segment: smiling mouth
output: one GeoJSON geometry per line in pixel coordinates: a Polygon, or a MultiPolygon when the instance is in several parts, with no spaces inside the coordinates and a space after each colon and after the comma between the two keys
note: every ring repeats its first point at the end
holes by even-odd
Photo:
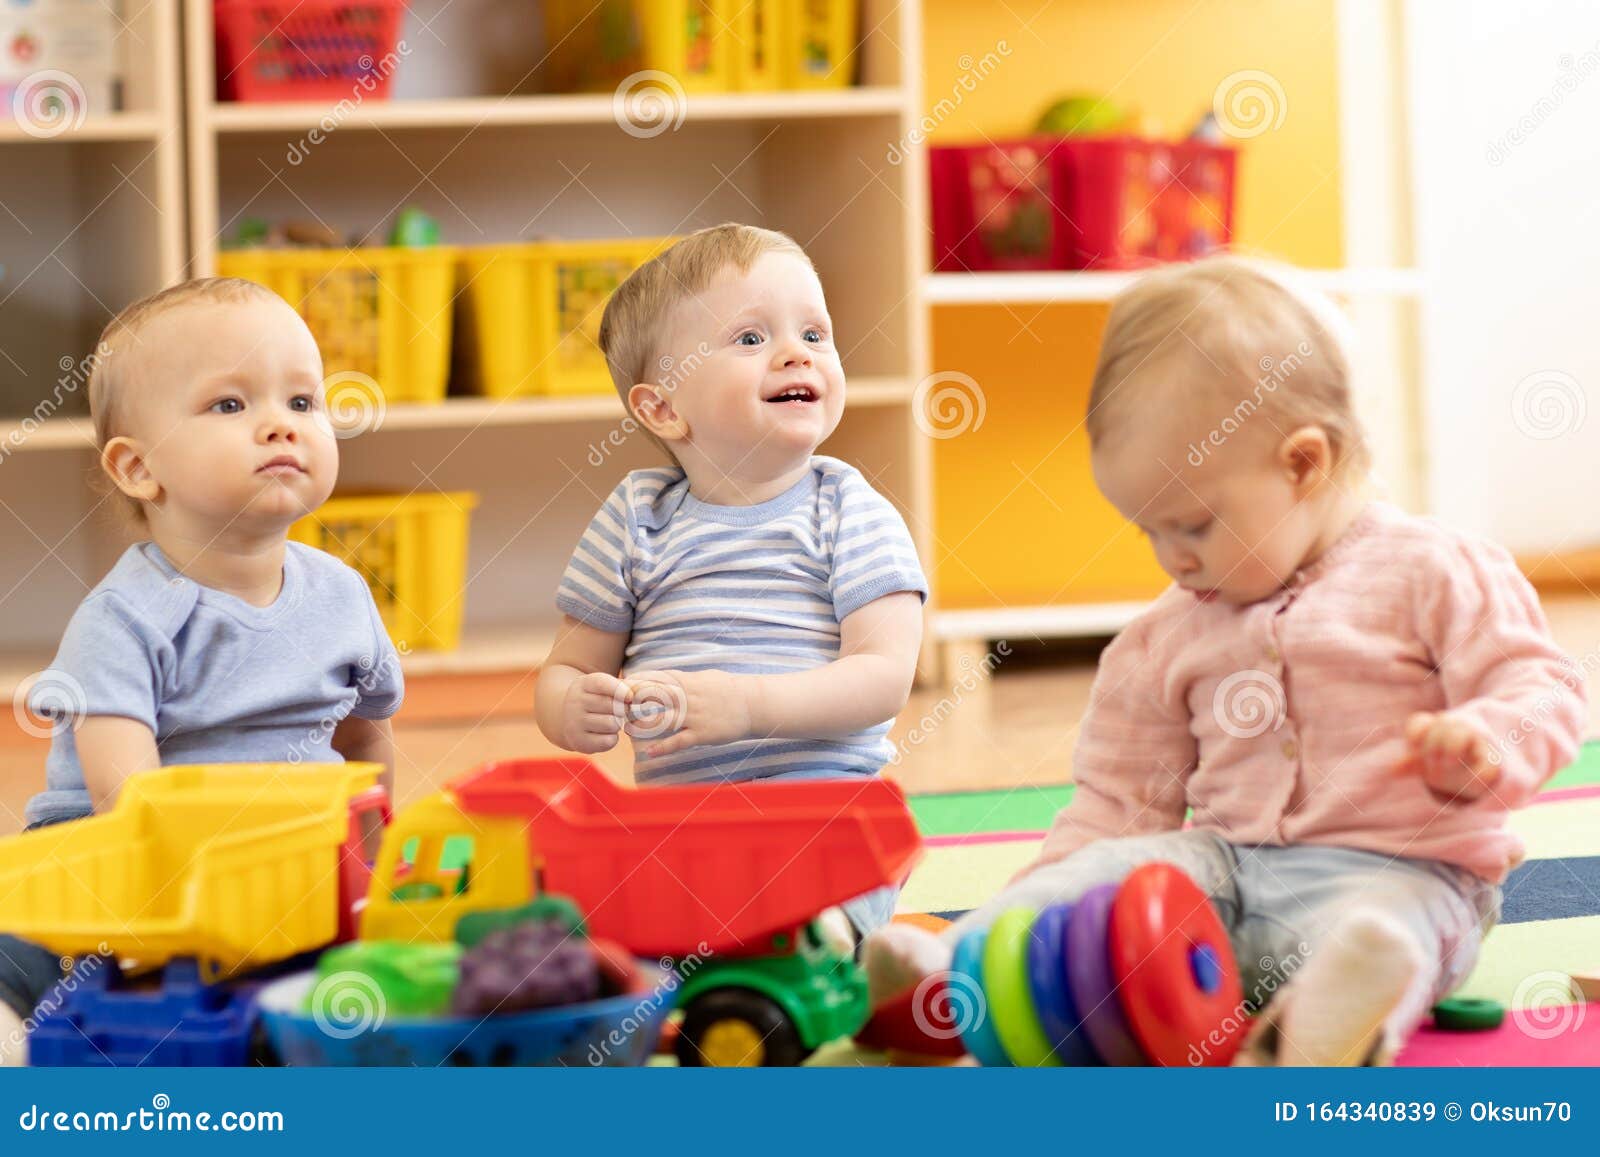
{"type": "Polygon", "coordinates": [[[791,403],[813,403],[819,400],[818,392],[812,387],[805,385],[791,386],[779,394],[765,399],[768,404],[791,403]]]}

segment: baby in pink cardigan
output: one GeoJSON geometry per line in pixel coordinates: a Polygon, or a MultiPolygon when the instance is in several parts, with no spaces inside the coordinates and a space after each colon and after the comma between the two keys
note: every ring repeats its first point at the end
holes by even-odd
{"type": "Polygon", "coordinates": [[[1076,796],[1057,818],[1034,865],[939,938],[900,924],[867,940],[866,963],[877,1001],[946,966],[956,939],[1012,907],[1070,901],[1152,859],[1179,864],[1207,891],[1230,932],[1250,1003],[1265,1005],[1240,1058],[1241,1063],[1382,1064],[1437,1000],[1464,981],[1500,908],[1500,884],[1524,853],[1506,818],[1575,755],[1587,714],[1581,675],[1553,643],[1535,594],[1504,550],[1367,497],[1368,452],[1352,409],[1340,320],[1325,299],[1294,289],[1287,274],[1235,259],[1215,259],[1149,274],[1113,306],[1092,389],[1087,424],[1097,487],[1145,535],[1174,584],[1104,650],[1074,756],[1076,796]]]}

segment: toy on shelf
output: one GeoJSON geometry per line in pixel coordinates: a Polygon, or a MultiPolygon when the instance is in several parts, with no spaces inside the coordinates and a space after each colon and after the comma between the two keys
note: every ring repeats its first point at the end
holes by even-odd
{"type": "Polygon", "coordinates": [[[464,602],[470,515],[478,502],[476,493],[451,492],[335,497],[289,528],[290,539],[328,552],[356,570],[365,578],[390,638],[402,652],[420,649],[449,650],[459,645],[464,602]]]}
{"type": "Polygon", "coordinates": [[[929,148],[935,268],[940,272],[1033,270],[1131,269],[1162,262],[1193,259],[1227,246],[1232,240],[1236,150],[1199,131],[1182,141],[1162,141],[1135,131],[1139,119],[1104,98],[1079,95],[1058,100],[1043,112],[1032,135],[929,148]]]}
{"type": "Polygon", "coordinates": [[[857,0],[599,0],[548,0],[544,5],[549,56],[542,68],[545,86],[554,91],[608,91],[645,73],[664,74],[671,82],[664,86],[660,77],[641,78],[669,100],[673,83],[684,93],[750,90],[841,88],[854,84],[860,30],[857,0]]]}
{"type": "Polygon", "coordinates": [[[1135,869],[1121,884],[1092,888],[1075,903],[1007,910],[988,929],[970,932],[957,943],[948,977],[927,982],[878,1010],[858,1040],[869,1046],[936,1055],[958,1053],[957,1040],[984,1066],[1167,1065],[1226,1066],[1240,1047],[1246,1022],[1242,990],[1227,934],[1204,893],[1175,866],[1154,862],[1135,869]]]}
{"type": "MultiPolygon", "coordinates": [[[[300,313],[318,343],[329,378],[362,377],[371,381],[382,403],[441,401],[446,393],[450,362],[452,307],[458,251],[450,246],[424,245],[413,247],[387,247],[272,249],[230,249],[217,255],[217,274],[250,279],[276,292],[300,313]]],[[[285,237],[328,239],[321,226],[293,225],[285,237]]],[[[275,239],[258,221],[251,221],[244,237],[275,239]]],[[[419,221],[407,224],[403,215],[395,226],[418,238],[426,230],[419,221]]]]}
{"type": "Polygon", "coordinates": [[[597,339],[605,301],[631,272],[669,246],[675,238],[631,238],[588,241],[552,241],[467,247],[461,250],[461,346],[464,382],[469,392],[497,398],[537,395],[610,394],[615,389],[597,339]]]}
{"type": "Polygon", "coordinates": [[[215,29],[218,98],[227,101],[285,101],[386,99],[399,58],[397,51],[406,0],[212,0],[215,29]]]}

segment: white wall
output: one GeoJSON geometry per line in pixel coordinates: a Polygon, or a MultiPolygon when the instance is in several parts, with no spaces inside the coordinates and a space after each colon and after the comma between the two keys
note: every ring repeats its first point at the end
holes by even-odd
{"type": "Polygon", "coordinates": [[[1411,0],[1406,39],[1411,91],[1418,263],[1430,279],[1421,320],[1428,496],[1431,511],[1452,523],[1488,534],[1516,551],[1537,552],[1600,544],[1600,172],[1600,5],[1590,0],[1411,0]]]}

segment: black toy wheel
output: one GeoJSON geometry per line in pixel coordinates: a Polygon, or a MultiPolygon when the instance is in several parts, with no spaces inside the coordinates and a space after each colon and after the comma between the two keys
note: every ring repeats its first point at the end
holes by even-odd
{"type": "Polygon", "coordinates": [[[686,1010],[676,1044],[676,1053],[682,1066],[703,1066],[782,1067],[799,1065],[809,1054],[792,1021],[775,1002],[750,989],[728,988],[711,991],[693,1001],[686,1010]]]}

